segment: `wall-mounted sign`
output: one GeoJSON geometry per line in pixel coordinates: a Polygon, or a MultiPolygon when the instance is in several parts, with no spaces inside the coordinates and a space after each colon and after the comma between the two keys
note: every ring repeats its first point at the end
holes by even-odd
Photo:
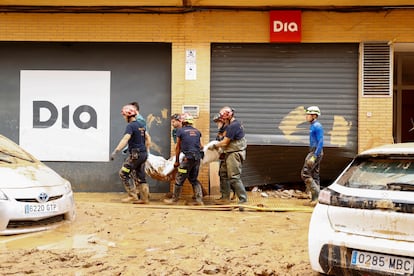
{"type": "Polygon", "coordinates": [[[196,50],[192,49],[188,50],[186,50],[185,73],[185,79],[188,80],[196,80],[197,78],[197,69],[196,54],[196,50]]]}
{"type": "Polygon", "coordinates": [[[20,131],[19,144],[42,161],[108,161],[109,151],[110,103],[110,71],[77,71],[55,70],[21,70],[20,75],[20,131]]]}
{"type": "Polygon", "coordinates": [[[281,11],[270,11],[270,42],[301,42],[301,28],[302,30],[301,21],[301,11],[291,10],[281,11]]]}

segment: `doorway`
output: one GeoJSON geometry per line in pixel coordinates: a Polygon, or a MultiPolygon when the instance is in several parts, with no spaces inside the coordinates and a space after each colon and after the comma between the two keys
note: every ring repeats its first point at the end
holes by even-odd
{"type": "Polygon", "coordinates": [[[393,130],[395,142],[414,142],[414,43],[402,43],[394,45],[394,112],[394,128],[393,130]]]}

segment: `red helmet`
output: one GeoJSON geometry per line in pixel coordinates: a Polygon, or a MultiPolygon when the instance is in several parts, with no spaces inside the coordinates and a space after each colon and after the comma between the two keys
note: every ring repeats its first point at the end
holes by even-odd
{"type": "Polygon", "coordinates": [[[121,113],[123,116],[132,117],[137,115],[137,112],[136,107],[135,107],[132,105],[125,105],[124,107],[123,105],[123,109],[122,107],[121,113]]]}
{"type": "Polygon", "coordinates": [[[232,108],[228,107],[225,107],[220,110],[220,118],[224,120],[231,119],[233,117],[234,111],[232,108]]]}

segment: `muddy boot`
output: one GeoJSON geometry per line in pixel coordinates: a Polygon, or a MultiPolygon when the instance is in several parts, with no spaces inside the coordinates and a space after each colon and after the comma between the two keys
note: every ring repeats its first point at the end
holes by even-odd
{"type": "Polygon", "coordinates": [[[137,201],[133,203],[137,204],[148,204],[149,202],[149,185],[146,183],[141,183],[140,186],[140,199],[137,201]]]}
{"type": "Polygon", "coordinates": [[[124,187],[128,195],[126,198],[120,200],[125,203],[137,201],[138,199],[138,197],[137,192],[135,187],[131,188],[129,185],[129,183],[124,183],[124,187]]]}
{"type": "Polygon", "coordinates": [[[223,194],[221,194],[223,195],[219,198],[213,201],[217,205],[226,205],[231,204],[230,196],[228,196],[228,197],[223,194]]]}
{"type": "Polygon", "coordinates": [[[241,179],[231,179],[230,181],[230,185],[233,189],[238,198],[239,199],[238,204],[243,204],[247,203],[247,193],[241,179]]]}
{"type": "Polygon", "coordinates": [[[311,199],[311,187],[313,179],[311,178],[306,178],[304,182],[305,182],[306,189],[305,192],[309,199],[310,197],[311,199]]]}
{"type": "Polygon", "coordinates": [[[320,190],[319,186],[318,186],[314,180],[313,179],[310,186],[311,196],[311,202],[317,202],[318,200],[318,198],[320,190]]]}
{"type": "Polygon", "coordinates": [[[203,194],[201,184],[195,184],[197,185],[193,185],[193,189],[195,196],[195,200],[194,204],[197,205],[204,205],[203,200],[202,201],[203,194]]]}
{"type": "Polygon", "coordinates": [[[182,188],[182,186],[175,185],[174,188],[173,194],[172,198],[164,199],[163,202],[167,204],[176,204],[179,200],[181,194],[182,188]]]}

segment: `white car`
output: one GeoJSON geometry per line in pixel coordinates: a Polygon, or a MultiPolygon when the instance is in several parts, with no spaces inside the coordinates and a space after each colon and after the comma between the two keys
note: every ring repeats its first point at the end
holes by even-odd
{"type": "Polygon", "coordinates": [[[312,269],[323,274],[334,275],[414,275],[414,143],[403,143],[383,146],[367,150],[357,155],[354,159],[334,182],[320,192],[318,203],[314,208],[309,227],[308,244],[309,256],[312,269]]]}
{"type": "Polygon", "coordinates": [[[54,171],[28,153],[12,141],[0,134],[0,235],[8,235],[33,232],[50,229],[60,224],[65,221],[72,221],[75,217],[75,208],[73,194],[70,182],[63,178],[54,171]]]}

